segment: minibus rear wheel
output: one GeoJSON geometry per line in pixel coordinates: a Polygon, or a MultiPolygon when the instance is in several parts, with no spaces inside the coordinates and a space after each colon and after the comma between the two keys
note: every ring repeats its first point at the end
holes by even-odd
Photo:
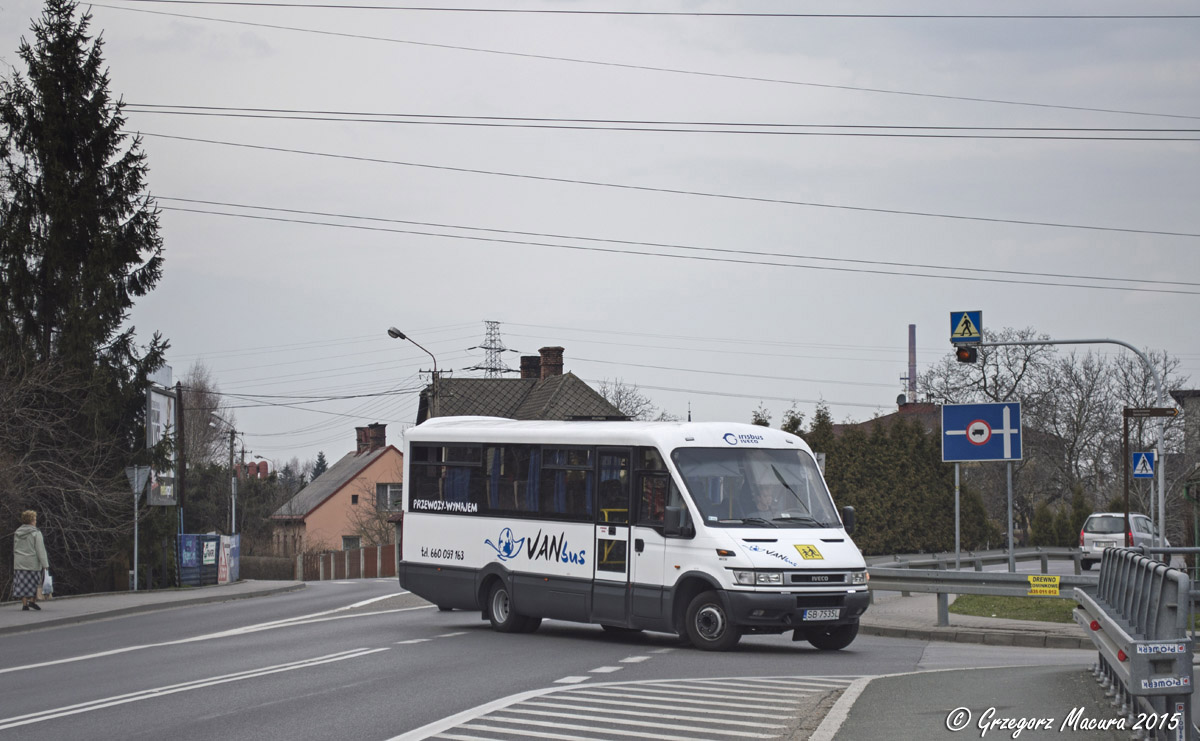
{"type": "Polygon", "coordinates": [[[716,591],[711,590],[700,593],[689,603],[685,617],[685,628],[692,645],[702,650],[717,651],[729,650],[740,641],[741,633],[740,628],[731,621],[724,605],[716,591]]]}
{"type": "Polygon", "coordinates": [[[500,632],[510,633],[521,632],[530,632],[540,625],[540,619],[531,619],[516,613],[509,591],[502,581],[497,581],[489,591],[488,604],[489,618],[492,628],[500,632]]]}
{"type": "Polygon", "coordinates": [[[813,628],[808,630],[805,635],[806,639],[815,647],[822,650],[840,650],[851,644],[857,635],[859,628],[858,622],[826,628],[813,628]]]}

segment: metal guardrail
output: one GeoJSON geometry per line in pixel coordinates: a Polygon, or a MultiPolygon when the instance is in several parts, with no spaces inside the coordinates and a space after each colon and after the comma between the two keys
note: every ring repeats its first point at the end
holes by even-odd
{"type": "MultiPolygon", "coordinates": [[[[959,554],[948,552],[932,554],[911,554],[867,557],[868,566],[891,567],[938,568],[944,569],[972,567],[977,571],[982,571],[985,565],[1008,565],[1008,550],[995,549],[981,552],[970,551],[959,554]]],[[[1047,547],[1032,547],[1028,548],[1013,549],[1013,558],[1015,562],[1040,561],[1042,573],[1047,573],[1049,560],[1073,561],[1075,575],[1082,575],[1082,551],[1077,548],[1047,547]]]]}
{"type": "Polygon", "coordinates": [[[872,591],[898,591],[906,594],[912,592],[934,593],[938,594],[937,609],[937,625],[944,627],[949,625],[948,594],[977,594],[1007,596],[1031,596],[1047,598],[1075,599],[1075,589],[1096,590],[1099,577],[1078,575],[1050,576],[1022,573],[944,570],[872,566],[868,569],[870,577],[869,584],[872,591]]]}
{"type": "Polygon", "coordinates": [[[1186,573],[1143,555],[1140,549],[1106,549],[1103,555],[1096,591],[1077,588],[1074,595],[1080,605],[1074,610],[1074,620],[1089,632],[1100,653],[1093,673],[1127,721],[1127,728],[1140,730],[1148,738],[1170,738],[1193,741],[1197,738],[1191,712],[1193,643],[1188,634],[1192,585],[1186,573]]]}

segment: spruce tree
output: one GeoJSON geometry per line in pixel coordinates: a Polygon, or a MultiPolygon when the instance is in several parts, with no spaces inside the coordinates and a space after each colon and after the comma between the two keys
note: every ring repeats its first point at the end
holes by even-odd
{"type": "MultiPolygon", "coordinates": [[[[157,211],[144,189],[148,167],[139,139],[124,132],[123,104],[112,99],[102,56],[103,40],[89,36],[90,14],[77,15],[77,4],[69,0],[48,0],[40,19],[33,24],[34,43],[23,39],[17,51],[27,70],[0,82],[0,215],[0,347],[6,355],[30,362],[57,361],[72,369],[102,369],[104,376],[122,376],[122,371],[162,353],[163,345],[156,336],[146,357],[135,357],[132,328],[124,326],[134,299],[148,293],[161,277],[163,258],[157,211]]],[[[105,377],[104,382],[127,380],[105,377]]]]}
{"type": "Polygon", "coordinates": [[[0,515],[11,523],[13,509],[36,508],[64,590],[106,588],[102,582],[87,586],[88,574],[127,549],[129,491],[122,468],[145,460],[143,422],[147,376],[162,364],[166,343],[156,334],[147,347],[139,348],[126,318],[134,300],[150,291],[161,277],[163,258],[157,211],[146,192],[147,163],[139,140],[125,133],[121,102],[113,100],[102,56],[103,42],[89,32],[90,17],[69,0],[49,0],[32,26],[32,42],[22,39],[17,52],[21,64],[0,81],[0,393],[0,499],[0,515]],[[21,396],[6,393],[13,389],[29,390],[21,396]]]}

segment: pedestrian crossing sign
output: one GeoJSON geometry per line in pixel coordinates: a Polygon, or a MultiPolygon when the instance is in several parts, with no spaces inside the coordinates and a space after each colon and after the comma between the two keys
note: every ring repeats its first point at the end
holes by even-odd
{"type": "Polygon", "coordinates": [[[1155,452],[1136,452],[1132,454],[1133,478],[1154,478],[1155,472],[1155,452]]]}
{"type": "Polygon", "coordinates": [[[982,342],[982,311],[966,311],[950,312],[950,318],[951,334],[950,339],[953,344],[976,343],[982,342]]]}

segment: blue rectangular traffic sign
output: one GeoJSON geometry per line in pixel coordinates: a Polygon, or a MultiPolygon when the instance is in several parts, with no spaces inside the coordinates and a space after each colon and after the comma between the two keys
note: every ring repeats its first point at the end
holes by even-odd
{"type": "Polygon", "coordinates": [[[1132,452],[1131,470],[1133,478],[1154,478],[1155,474],[1155,468],[1156,452],[1132,452]]]}
{"type": "Polygon", "coordinates": [[[950,341],[955,344],[982,343],[982,310],[975,311],[964,311],[950,312],[950,326],[951,330],[950,341]]]}
{"type": "Polygon", "coordinates": [[[947,405],[942,406],[942,458],[944,462],[992,461],[1010,461],[1022,459],[1020,402],[1015,402],[947,405]]]}

